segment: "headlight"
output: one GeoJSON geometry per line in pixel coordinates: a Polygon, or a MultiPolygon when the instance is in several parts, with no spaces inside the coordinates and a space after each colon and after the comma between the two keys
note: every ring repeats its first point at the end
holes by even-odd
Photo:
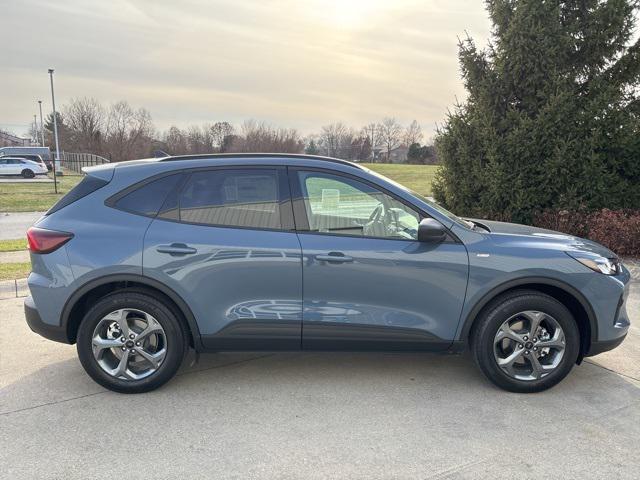
{"type": "Polygon", "coordinates": [[[597,272],[607,275],[615,275],[622,272],[621,264],[618,258],[608,258],[592,254],[573,252],[565,252],[570,256],[587,267],[597,272]]]}

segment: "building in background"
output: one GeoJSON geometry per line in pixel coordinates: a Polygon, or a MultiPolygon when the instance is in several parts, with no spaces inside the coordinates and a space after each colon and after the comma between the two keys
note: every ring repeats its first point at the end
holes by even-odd
{"type": "Polygon", "coordinates": [[[8,132],[0,131],[0,147],[15,146],[37,146],[38,144],[33,142],[31,139],[19,137],[8,132]]]}

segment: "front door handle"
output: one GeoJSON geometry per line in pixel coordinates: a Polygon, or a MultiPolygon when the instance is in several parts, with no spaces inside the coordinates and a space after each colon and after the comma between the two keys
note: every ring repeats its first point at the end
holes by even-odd
{"type": "Polygon", "coordinates": [[[173,243],[169,245],[160,245],[155,249],[160,253],[165,253],[169,254],[173,256],[179,256],[184,255],[193,254],[197,253],[197,250],[182,243],[173,243]]]}
{"type": "Polygon", "coordinates": [[[352,262],[354,258],[347,256],[340,252],[330,252],[329,254],[323,255],[316,255],[315,258],[318,261],[324,261],[334,263],[343,263],[352,262]]]}

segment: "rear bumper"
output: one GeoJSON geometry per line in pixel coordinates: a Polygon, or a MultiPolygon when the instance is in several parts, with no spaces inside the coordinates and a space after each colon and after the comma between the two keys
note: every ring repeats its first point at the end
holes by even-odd
{"type": "Polygon", "coordinates": [[[28,325],[32,331],[46,338],[54,341],[68,344],[71,343],[68,338],[64,327],[57,325],[51,325],[43,322],[31,296],[27,296],[24,302],[25,317],[28,325]]]}

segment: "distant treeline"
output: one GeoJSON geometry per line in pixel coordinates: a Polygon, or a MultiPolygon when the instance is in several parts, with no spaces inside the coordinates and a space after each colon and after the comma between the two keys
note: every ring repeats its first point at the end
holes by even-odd
{"type": "MultiPolygon", "coordinates": [[[[377,123],[370,123],[358,129],[337,122],[322,127],[319,132],[304,137],[296,129],[276,127],[266,123],[251,119],[237,126],[225,121],[218,121],[183,129],[173,126],[164,132],[155,129],[150,112],[143,108],[134,108],[124,100],[106,107],[95,99],[86,97],[74,99],[64,105],[57,117],[60,148],[66,151],[94,153],[116,161],[147,157],[159,150],[172,154],[194,154],[216,152],[274,152],[318,154],[358,161],[388,162],[392,160],[423,164],[438,163],[433,145],[422,145],[423,134],[419,124],[415,120],[405,127],[393,118],[386,118],[377,123]]],[[[45,121],[45,142],[53,148],[53,113],[45,121]]],[[[33,126],[30,133],[33,138],[39,138],[33,126]]]]}

